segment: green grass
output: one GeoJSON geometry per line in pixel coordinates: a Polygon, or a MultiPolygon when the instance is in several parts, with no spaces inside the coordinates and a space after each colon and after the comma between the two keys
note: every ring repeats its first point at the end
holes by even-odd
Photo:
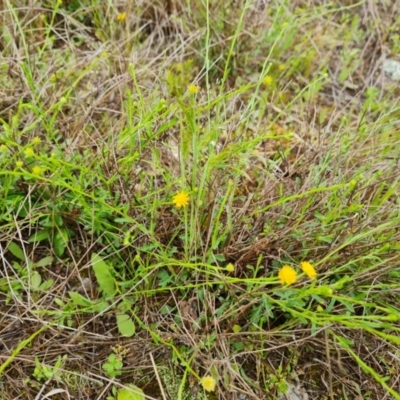
{"type": "Polygon", "coordinates": [[[396,56],[396,27],[388,1],[378,5],[367,2],[288,1],[260,2],[167,2],[167,8],[147,2],[120,8],[116,2],[82,1],[45,2],[40,9],[23,2],[7,2],[2,13],[0,92],[0,255],[2,262],[0,281],[0,390],[4,399],[33,398],[59,388],[78,398],[128,399],[127,388],[138,392],[135,398],[189,399],[240,398],[279,399],[294,386],[301,387],[311,399],[400,398],[398,381],[400,336],[398,291],[399,272],[399,107],[397,84],[381,74],[380,49],[385,46],[396,56]],[[282,285],[277,275],[284,264],[295,268],[298,278],[293,285],[282,285]],[[313,281],[299,268],[302,261],[310,261],[318,273],[313,281]],[[210,375],[218,382],[215,391],[205,392],[200,379],[210,375]],[[172,198],[182,191],[190,197],[187,206],[176,208],[172,198]],[[196,94],[188,90],[191,84],[200,88],[196,94]]]}

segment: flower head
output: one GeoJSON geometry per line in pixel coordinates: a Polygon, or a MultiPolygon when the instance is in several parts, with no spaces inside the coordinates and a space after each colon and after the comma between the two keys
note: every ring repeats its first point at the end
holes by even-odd
{"type": "Polygon", "coordinates": [[[236,324],[236,326],[235,324],[232,328],[232,331],[235,333],[237,333],[241,331],[241,326],[236,324]]]}
{"type": "Polygon", "coordinates": [[[198,93],[199,89],[199,86],[192,84],[188,86],[188,89],[189,93],[195,94],[198,93]]]}
{"type": "Polygon", "coordinates": [[[226,266],[226,270],[229,272],[234,272],[235,268],[235,266],[231,263],[230,263],[226,266]]]}
{"type": "Polygon", "coordinates": [[[40,175],[42,172],[42,170],[40,166],[36,166],[32,168],[32,173],[35,175],[40,175]]]}
{"type": "Polygon", "coordinates": [[[124,11],[123,13],[119,13],[117,17],[117,20],[120,22],[124,21],[126,18],[126,14],[124,11]]]}
{"type": "Polygon", "coordinates": [[[205,391],[210,392],[211,392],[215,391],[216,385],[216,380],[211,376],[206,376],[201,379],[201,383],[205,391]]]}
{"type": "Polygon", "coordinates": [[[23,166],[23,162],[19,160],[18,162],[17,160],[15,164],[17,168],[21,168],[23,166]]]}
{"type": "Polygon", "coordinates": [[[269,86],[273,83],[273,79],[272,76],[268,75],[263,79],[263,83],[267,86],[269,86]]]}
{"type": "Polygon", "coordinates": [[[41,139],[38,137],[34,137],[32,141],[32,143],[36,145],[41,143],[41,139]]]}
{"type": "Polygon", "coordinates": [[[8,148],[5,144],[1,144],[3,145],[0,145],[0,151],[5,152],[7,152],[8,148]]]}
{"type": "Polygon", "coordinates": [[[310,262],[304,261],[305,262],[301,262],[301,267],[303,271],[310,279],[314,279],[317,277],[317,273],[314,267],[310,262]]]}
{"type": "Polygon", "coordinates": [[[34,150],[31,148],[27,148],[24,153],[25,153],[25,155],[26,157],[30,157],[34,155],[34,150]]]}
{"type": "Polygon", "coordinates": [[[179,208],[187,206],[189,202],[189,195],[183,191],[182,191],[178,193],[173,197],[173,202],[176,207],[179,208]]]}
{"type": "Polygon", "coordinates": [[[295,270],[291,267],[287,265],[285,265],[279,270],[278,277],[279,278],[281,285],[286,285],[284,284],[290,285],[296,282],[297,278],[297,275],[295,270]]]}
{"type": "Polygon", "coordinates": [[[279,72],[280,71],[284,71],[286,67],[284,64],[279,64],[278,67],[279,72]]]}

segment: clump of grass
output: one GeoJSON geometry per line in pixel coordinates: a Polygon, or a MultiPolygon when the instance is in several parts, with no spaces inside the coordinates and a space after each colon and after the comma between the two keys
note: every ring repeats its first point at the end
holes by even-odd
{"type": "MultiPolygon", "coordinates": [[[[38,11],[29,4],[19,10],[9,3],[2,14],[3,34],[0,44],[4,61],[2,77],[7,99],[0,113],[0,252],[3,265],[0,277],[2,362],[0,371],[5,399],[15,399],[23,390],[12,382],[18,381],[31,396],[60,386],[80,399],[87,393],[116,399],[123,390],[151,396],[174,396],[183,400],[189,392],[198,398],[215,398],[226,393],[276,398],[290,389],[290,382],[301,381],[310,398],[363,396],[400,398],[396,385],[399,335],[397,289],[399,276],[398,143],[397,116],[400,109],[393,89],[369,65],[378,63],[378,53],[371,52],[370,29],[357,16],[366,4],[343,6],[320,1],[312,8],[304,2],[279,2],[265,6],[247,1],[228,8],[220,2],[188,4],[172,2],[164,10],[157,4],[140,7],[99,6],[89,2],[61,2],[38,11]],[[161,375],[168,369],[168,382],[161,375]],[[351,374],[354,386],[346,379],[351,374]]],[[[385,18],[390,14],[382,5],[375,11],[385,18]]]]}

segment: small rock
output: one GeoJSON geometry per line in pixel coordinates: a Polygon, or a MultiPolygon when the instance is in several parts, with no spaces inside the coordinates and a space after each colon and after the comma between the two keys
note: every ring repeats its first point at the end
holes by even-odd
{"type": "Polygon", "coordinates": [[[388,74],[392,80],[399,81],[400,81],[400,62],[393,59],[387,59],[383,61],[383,68],[384,72],[388,74]]]}
{"type": "Polygon", "coordinates": [[[308,394],[307,393],[304,388],[303,388],[299,385],[291,384],[293,383],[288,383],[288,391],[284,394],[280,394],[278,397],[279,400],[309,400],[308,394]]]}

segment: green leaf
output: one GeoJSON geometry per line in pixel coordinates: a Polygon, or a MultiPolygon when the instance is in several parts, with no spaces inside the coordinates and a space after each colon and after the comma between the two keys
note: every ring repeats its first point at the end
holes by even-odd
{"type": "Polygon", "coordinates": [[[36,267],[42,267],[46,266],[51,265],[53,261],[53,257],[49,256],[43,258],[37,262],[35,264],[36,267]]]}
{"type": "Polygon", "coordinates": [[[53,279],[49,279],[49,280],[44,281],[39,287],[40,290],[45,291],[47,290],[53,285],[54,281],[53,279]]]}
{"type": "Polygon", "coordinates": [[[117,400],[145,400],[144,392],[139,388],[133,385],[129,385],[125,388],[122,388],[118,390],[117,400]]]}
{"type": "Polygon", "coordinates": [[[134,323],[128,314],[117,314],[116,316],[118,329],[121,335],[128,337],[134,336],[135,332],[135,327],[134,323]]]}
{"type": "Polygon", "coordinates": [[[27,260],[26,259],[23,250],[14,242],[10,242],[8,248],[9,251],[17,258],[23,261],[27,260]]]}
{"type": "Polygon", "coordinates": [[[107,309],[108,309],[110,305],[105,301],[101,301],[93,305],[93,311],[98,313],[102,313],[107,309]]]}
{"type": "Polygon", "coordinates": [[[60,257],[64,254],[66,248],[69,240],[68,232],[67,230],[63,228],[59,228],[55,233],[53,239],[53,244],[54,250],[57,256],[60,257]]]}
{"type": "Polygon", "coordinates": [[[30,283],[33,289],[38,289],[42,282],[42,279],[40,274],[36,271],[35,270],[32,274],[30,283]]]}
{"type": "Polygon", "coordinates": [[[31,236],[28,240],[30,243],[44,241],[42,240],[47,240],[49,237],[49,231],[47,228],[46,230],[42,230],[38,231],[31,236]]]}
{"type": "Polygon", "coordinates": [[[70,292],[72,291],[68,292],[69,295],[74,304],[77,305],[84,307],[90,307],[94,304],[92,302],[83,296],[76,292],[70,292]]]}
{"type": "Polygon", "coordinates": [[[108,264],[97,254],[93,252],[91,259],[92,265],[96,278],[101,290],[107,297],[111,297],[115,291],[115,286],[114,279],[112,275],[111,270],[108,264]]]}

